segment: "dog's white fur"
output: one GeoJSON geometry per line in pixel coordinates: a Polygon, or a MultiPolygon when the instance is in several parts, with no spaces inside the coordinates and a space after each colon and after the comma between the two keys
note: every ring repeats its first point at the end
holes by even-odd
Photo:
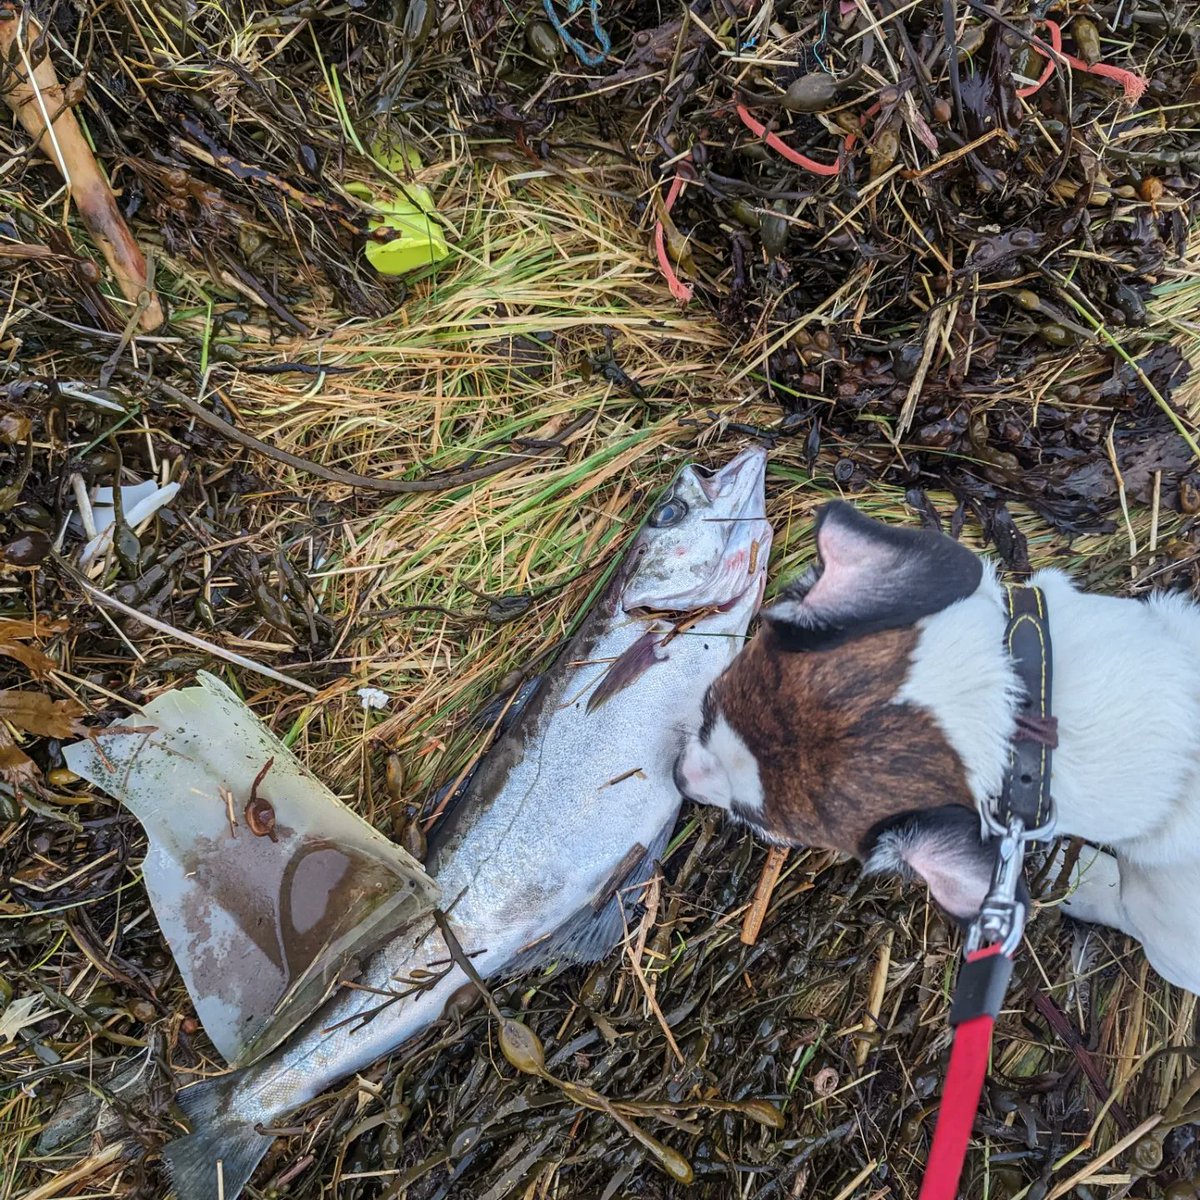
{"type": "Polygon", "coordinates": [[[937,834],[915,839],[910,831],[902,828],[885,832],[878,840],[864,866],[866,874],[896,874],[910,878],[914,873],[925,881],[948,912],[961,919],[969,920],[979,913],[987,897],[989,881],[980,878],[968,860],[969,856],[959,839],[937,834]]]}
{"type": "MultiPolygon", "coordinates": [[[[1053,755],[1051,790],[1058,816],[1057,832],[1111,847],[1115,855],[1083,853],[1063,910],[1079,919],[1105,924],[1140,940],[1153,967],[1165,978],[1200,995],[1200,926],[1194,901],[1200,884],[1200,609],[1182,597],[1158,596],[1140,602],[1079,592],[1064,573],[1046,569],[1029,581],[1046,595],[1053,656],[1052,710],[1058,721],[1058,746],[1053,755]]],[[[977,805],[998,793],[1016,706],[1015,681],[1002,642],[1005,619],[1002,589],[989,569],[975,594],[920,622],[920,636],[908,677],[897,699],[922,706],[932,714],[964,764],[977,805]]]]}
{"type": "Polygon", "coordinates": [[[695,801],[730,811],[735,797],[741,809],[750,812],[761,812],[764,804],[764,793],[756,759],[743,740],[721,714],[715,719],[706,747],[695,739],[690,740],[686,753],[679,761],[681,791],[695,801]]]}

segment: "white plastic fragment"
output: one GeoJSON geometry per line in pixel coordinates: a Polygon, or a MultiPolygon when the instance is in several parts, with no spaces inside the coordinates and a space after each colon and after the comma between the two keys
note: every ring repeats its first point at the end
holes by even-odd
{"type": "Polygon", "coordinates": [[[58,381],[58,388],[59,392],[72,398],[93,404],[100,408],[123,414],[127,411],[124,407],[109,397],[100,394],[90,389],[85,383],[58,381]]]}
{"type": "Polygon", "coordinates": [[[150,843],[143,870],[151,903],[209,1038],[230,1064],[243,1065],[269,1051],[317,1008],[363,953],[437,904],[438,890],[419,862],[346,807],[218,680],[202,671],[198,686],[164,692],[136,715],[64,750],[69,768],[126,805],[144,826],[150,843]]]}
{"type": "MultiPolygon", "coordinates": [[[[115,521],[115,508],[113,502],[113,489],[109,487],[94,487],[88,490],[81,477],[77,474],[72,477],[72,483],[75,491],[77,506],[70,518],[68,527],[73,534],[86,534],[90,540],[115,521]]],[[[147,480],[133,485],[125,485],[121,488],[122,504],[126,514],[139,502],[157,491],[159,485],[153,480],[147,480]]]]}
{"type": "Polygon", "coordinates": [[[357,692],[364,709],[373,709],[378,710],[387,708],[391,700],[390,695],[381,689],[370,687],[360,687],[357,692]]]}
{"type": "MultiPolygon", "coordinates": [[[[137,485],[122,487],[122,503],[126,525],[134,530],[175,498],[181,485],[175,481],[158,488],[152,480],[137,485]]],[[[96,533],[80,552],[79,565],[86,568],[110,547],[115,527],[115,508],[111,488],[97,488],[93,495],[92,512],[96,533]]]]}

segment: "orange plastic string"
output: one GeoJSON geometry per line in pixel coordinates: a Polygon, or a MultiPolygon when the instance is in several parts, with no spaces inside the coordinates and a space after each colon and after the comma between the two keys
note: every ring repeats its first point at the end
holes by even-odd
{"type": "MultiPolygon", "coordinates": [[[[672,295],[679,303],[687,304],[693,297],[693,287],[682,282],[675,272],[666,251],[663,221],[656,221],[654,240],[657,259],[672,295]]],[[[681,175],[677,173],[670,187],[665,202],[665,210],[669,214],[683,187],[683,180],[681,175]]]]}
{"type": "MultiPolygon", "coordinates": [[[[765,126],[752,116],[744,105],[738,104],[736,110],[739,117],[745,126],[758,137],[762,137],[769,146],[787,160],[813,173],[824,176],[834,176],[840,173],[841,167],[840,155],[838,161],[832,164],[825,164],[812,159],[793,149],[777,135],[767,131],[765,126]]],[[[853,134],[848,136],[843,148],[848,150],[853,143],[853,134]]]]}
{"type": "Polygon", "coordinates": [[[1148,80],[1132,71],[1105,63],[1089,64],[1078,58],[1062,52],[1062,36],[1060,26],[1055,22],[1046,18],[1044,22],[1050,37],[1049,47],[1039,39],[1034,39],[1034,49],[1046,57],[1047,61],[1040,77],[1035,83],[1027,87],[1017,89],[1017,95],[1024,98],[1034,95],[1049,80],[1060,60],[1077,70],[1114,80],[1122,85],[1127,103],[1136,103],[1147,90],[1148,80]]]}
{"type": "Polygon", "coordinates": [[[1065,56],[1068,62],[1078,69],[1120,82],[1123,88],[1126,101],[1132,105],[1141,99],[1148,86],[1148,81],[1143,77],[1130,70],[1103,63],[1089,65],[1070,56],[1065,56]]]}
{"type": "Polygon", "coordinates": [[[1026,98],[1033,95],[1042,88],[1054,72],[1057,65],[1057,56],[1062,56],[1062,41],[1061,30],[1057,23],[1049,20],[1045,22],[1051,39],[1051,52],[1045,52],[1045,44],[1038,39],[1033,40],[1034,49],[1046,56],[1046,62],[1041,75],[1034,84],[1016,90],[1017,97],[1026,98]]]}

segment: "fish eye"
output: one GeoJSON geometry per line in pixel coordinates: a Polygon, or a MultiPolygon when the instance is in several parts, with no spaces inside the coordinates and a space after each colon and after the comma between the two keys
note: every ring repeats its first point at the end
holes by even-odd
{"type": "Polygon", "coordinates": [[[668,497],[652,514],[648,523],[655,528],[668,528],[679,524],[687,514],[688,506],[685,501],[677,497],[668,497]]]}

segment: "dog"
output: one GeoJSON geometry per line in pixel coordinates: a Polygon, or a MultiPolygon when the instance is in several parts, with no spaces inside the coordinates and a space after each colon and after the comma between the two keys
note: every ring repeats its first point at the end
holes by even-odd
{"type": "MultiPolygon", "coordinates": [[[[839,500],[818,510],[815,531],[819,564],[764,609],[758,632],[703,697],[700,727],[685,734],[673,773],[684,797],[721,808],[775,845],[831,848],[858,857],[870,873],[893,871],[923,879],[936,903],[962,923],[976,917],[989,889],[997,848],[985,835],[980,812],[1000,792],[1022,690],[1005,642],[1004,591],[991,564],[941,532],[887,526],[839,500]]],[[[1039,570],[1029,582],[1045,594],[1053,659],[1051,711],[1058,721],[1050,784],[1058,833],[1090,842],[1073,867],[1063,910],[1074,918],[1111,927],[1140,941],[1154,970],[1176,985],[1200,994],[1200,925],[1193,905],[1200,875],[1200,607],[1180,595],[1126,600],[1084,593],[1061,570],[1039,570]]]]}

